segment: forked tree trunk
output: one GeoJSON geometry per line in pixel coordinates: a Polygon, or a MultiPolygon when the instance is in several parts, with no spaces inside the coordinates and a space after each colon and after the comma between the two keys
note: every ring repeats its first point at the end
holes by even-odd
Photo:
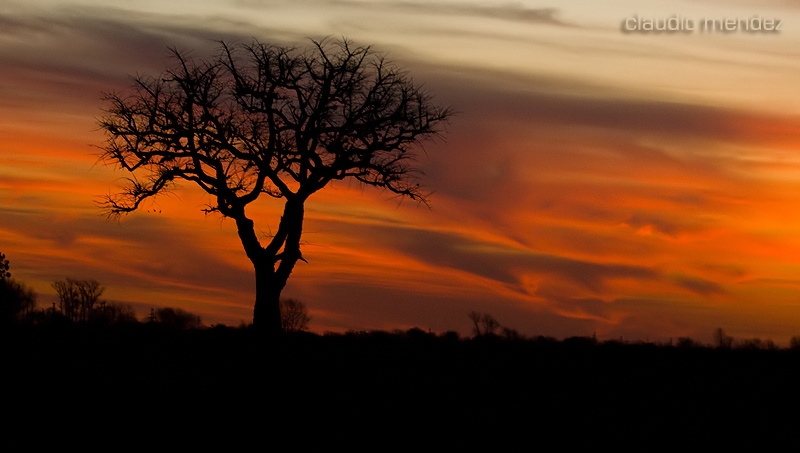
{"type": "Polygon", "coordinates": [[[256,298],[254,307],[253,326],[265,333],[278,335],[282,332],[280,307],[280,296],[296,263],[301,257],[299,246],[302,229],[304,210],[303,201],[298,199],[287,200],[277,233],[267,247],[262,247],[255,234],[253,222],[243,215],[236,219],[240,237],[246,252],[254,266],[256,282],[256,298]]]}

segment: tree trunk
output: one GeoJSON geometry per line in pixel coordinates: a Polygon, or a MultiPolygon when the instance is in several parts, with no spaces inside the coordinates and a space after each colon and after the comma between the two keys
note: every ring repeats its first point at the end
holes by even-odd
{"type": "Polygon", "coordinates": [[[256,298],[254,307],[253,322],[253,326],[270,334],[280,334],[282,330],[280,308],[280,295],[285,284],[280,286],[276,280],[275,271],[271,262],[255,265],[256,289],[256,298]]]}
{"type": "Polygon", "coordinates": [[[256,281],[256,298],[254,307],[253,326],[268,334],[278,334],[282,333],[280,306],[280,295],[297,261],[302,258],[299,247],[304,214],[303,199],[292,198],[287,200],[277,233],[266,247],[261,246],[255,234],[253,222],[242,215],[237,221],[240,237],[246,252],[254,266],[256,281]]]}

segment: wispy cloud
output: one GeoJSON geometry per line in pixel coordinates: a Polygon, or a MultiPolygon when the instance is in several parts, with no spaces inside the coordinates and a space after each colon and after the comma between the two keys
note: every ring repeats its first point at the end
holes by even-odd
{"type": "Polygon", "coordinates": [[[680,275],[673,278],[679,287],[680,286],[693,292],[704,296],[725,294],[726,292],[723,286],[717,283],[703,279],[680,275]]]}
{"type": "Polygon", "coordinates": [[[426,16],[432,14],[448,17],[454,15],[473,16],[511,21],[559,26],[567,26],[570,25],[558,18],[558,8],[529,8],[520,4],[511,3],[500,5],[490,5],[478,3],[450,2],[411,2],[407,1],[369,2],[362,2],[341,0],[334,3],[351,6],[379,8],[384,11],[394,9],[401,11],[407,11],[426,16]]]}
{"type": "Polygon", "coordinates": [[[520,4],[510,3],[500,5],[481,2],[443,2],[439,1],[429,2],[397,1],[376,1],[340,0],[306,0],[291,2],[287,2],[279,0],[237,0],[236,4],[248,7],[264,8],[271,6],[284,6],[288,3],[309,7],[328,6],[350,9],[356,11],[378,11],[382,13],[403,12],[428,17],[432,15],[440,16],[447,18],[454,15],[473,16],[495,19],[561,26],[567,26],[567,23],[558,18],[558,9],[554,7],[542,8],[530,8],[520,4]]]}

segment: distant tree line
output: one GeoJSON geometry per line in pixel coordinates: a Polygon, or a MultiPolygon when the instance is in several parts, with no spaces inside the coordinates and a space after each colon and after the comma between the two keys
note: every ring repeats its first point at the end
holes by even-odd
{"type": "MultiPolygon", "coordinates": [[[[11,278],[10,264],[4,253],[0,253],[0,322],[6,326],[15,324],[26,325],[64,325],[68,324],[102,326],[140,323],[132,306],[128,304],[104,300],[100,299],[105,290],[98,281],[91,279],[84,280],[69,278],[55,281],[51,285],[58,297],[58,302],[49,307],[36,308],[36,295],[33,290],[11,278]]],[[[198,328],[203,325],[199,316],[181,309],[167,308],[156,308],[142,322],[151,322],[180,329],[198,328]]]]}
{"type": "MultiPolygon", "coordinates": [[[[152,308],[150,314],[139,321],[133,307],[127,304],[102,300],[101,297],[105,290],[95,279],[84,280],[69,278],[55,281],[51,285],[58,297],[58,303],[46,308],[36,308],[37,297],[32,289],[13,279],[9,261],[4,253],[0,252],[0,323],[4,326],[19,324],[31,325],[64,324],[110,326],[126,324],[153,324],[177,330],[189,330],[205,327],[200,316],[182,309],[166,307],[152,308]]],[[[710,346],[688,337],[682,337],[655,346],[686,348],[713,348],[721,350],[773,350],[780,349],[772,340],[755,338],[736,339],[728,334],[720,327],[713,332],[713,342],[710,346]]],[[[491,314],[474,311],[467,314],[472,324],[473,340],[491,340],[549,342],[558,342],[553,338],[541,336],[527,337],[515,329],[500,324],[491,314]]],[[[305,305],[297,299],[281,299],[280,306],[283,332],[298,332],[307,331],[311,318],[305,305]]],[[[407,331],[396,330],[391,333],[379,331],[348,331],[345,336],[380,336],[391,335],[407,338],[421,338],[436,337],[437,335],[418,328],[413,328],[407,331]]],[[[623,339],[601,342],[594,335],[587,337],[569,337],[562,342],[574,344],[621,344],[623,339]]],[[[456,331],[447,331],[437,336],[451,340],[463,340],[456,331]]],[[[795,336],[790,339],[789,349],[800,351],[800,336],[795,336]]],[[[642,344],[647,342],[634,342],[629,344],[642,344]]],[[[335,335],[327,331],[324,335],[335,335]]]]}
{"type": "MultiPolygon", "coordinates": [[[[102,326],[143,323],[148,324],[155,324],[178,330],[190,330],[204,327],[201,316],[182,309],[166,307],[152,308],[150,314],[139,321],[133,308],[129,304],[107,301],[100,298],[106,289],[95,279],[80,279],[68,278],[54,281],[51,286],[57,294],[58,302],[49,307],[36,308],[36,295],[33,290],[11,278],[10,264],[4,253],[0,253],[0,308],[3,325],[20,324],[36,325],[41,324],[72,324],[102,326]]],[[[285,332],[293,332],[306,331],[311,320],[306,305],[295,299],[282,299],[281,306],[282,327],[285,332]]]]}

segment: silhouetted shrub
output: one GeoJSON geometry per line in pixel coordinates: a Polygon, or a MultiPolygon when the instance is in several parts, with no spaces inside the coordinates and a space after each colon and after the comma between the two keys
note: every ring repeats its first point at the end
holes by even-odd
{"type": "Polygon", "coordinates": [[[21,283],[15,281],[11,279],[10,266],[9,262],[6,258],[5,254],[0,252],[0,322],[4,324],[10,324],[18,321],[29,314],[34,311],[36,298],[34,292],[21,283]]]}
{"type": "Polygon", "coordinates": [[[452,331],[447,331],[440,334],[439,336],[444,339],[448,341],[452,341],[456,342],[460,340],[460,336],[459,336],[458,332],[454,331],[450,330],[452,331]]]}
{"type": "Polygon", "coordinates": [[[697,348],[702,347],[702,345],[694,340],[688,337],[679,337],[677,341],[676,346],[679,348],[697,348]]]}
{"type": "Polygon", "coordinates": [[[177,330],[185,330],[194,329],[202,327],[202,321],[199,315],[194,314],[179,308],[160,308],[154,310],[151,316],[151,320],[155,323],[159,324],[164,327],[177,330]]]}
{"type": "Polygon", "coordinates": [[[110,302],[101,302],[97,308],[92,311],[89,320],[90,324],[97,325],[110,326],[120,324],[133,324],[139,322],[133,307],[127,304],[110,302]]]}
{"type": "Polygon", "coordinates": [[[763,344],[760,338],[753,338],[751,339],[745,339],[741,340],[741,342],[738,347],[739,349],[754,350],[758,350],[763,348],[763,344]]]}
{"type": "Polygon", "coordinates": [[[501,328],[501,334],[504,339],[511,341],[520,341],[526,339],[523,335],[515,329],[506,327],[501,328]]]}
{"type": "Polygon", "coordinates": [[[596,337],[592,336],[573,336],[575,337],[570,337],[563,340],[564,345],[579,346],[594,346],[598,344],[596,337]]]}
{"type": "Polygon", "coordinates": [[[436,335],[430,332],[427,332],[418,327],[414,327],[404,332],[404,336],[411,339],[431,339],[436,337],[436,335]]]}
{"type": "Polygon", "coordinates": [[[10,267],[9,261],[6,258],[4,253],[0,252],[0,282],[10,279],[11,275],[9,271],[10,267]]]}
{"type": "Polygon", "coordinates": [[[4,279],[0,281],[0,322],[6,324],[13,323],[27,316],[35,310],[36,296],[33,290],[20,283],[10,279],[4,279]]]}

